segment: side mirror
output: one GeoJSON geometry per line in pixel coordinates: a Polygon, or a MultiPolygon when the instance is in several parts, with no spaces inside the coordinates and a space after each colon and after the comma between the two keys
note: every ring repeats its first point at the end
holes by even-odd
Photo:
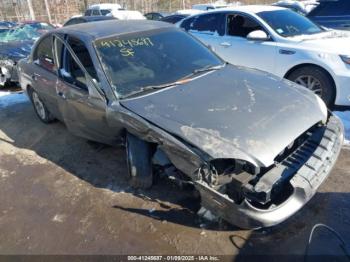
{"type": "Polygon", "coordinates": [[[253,41],[266,41],[270,40],[270,38],[264,31],[260,30],[257,30],[253,31],[247,35],[247,39],[253,41]]]}

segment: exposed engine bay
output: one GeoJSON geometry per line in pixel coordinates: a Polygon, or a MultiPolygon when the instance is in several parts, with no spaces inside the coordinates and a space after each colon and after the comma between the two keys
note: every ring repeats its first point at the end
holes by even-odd
{"type": "MultiPolygon", "coordinates": [[[[296,190],[293,180],[297,178],[298,172],[304,172],[306,168],[311,168],[315,177],[323,165],[327,164],[326,160],[330,161],[333,160],[326,155],[334,150],[339,152],[341,145],[341,139],[337,136],[338,132],[334,120],[332,116],[328,125],[320,123],[311,128],[299,137],[277,156],[273,165],[269,167],[256,167],[242,160],[226,159],[214,159],[207,164],[201,167],[192,179],[187,176],[173,166],[165,153],[158,148],[153,158],[153,164],[166,175],[174,179],[189,183],[194,183],[197,189],[201,193],[202,205],[211,212],[216,215],[222,217],[232,223],[237,224],[237,221],[230,221],[230,206],[235,205],[238,208],[247,204],[251,206],[253,209],[269,211],[277,208],[293,196],[296,190]],[[227,200],[231,205],[224,204],[227,200]]],[[[248,225],[249,223],[242,227],[261,227],[266,225],[262,224],[248,225]]],[[[312,177],[309,182],[311,185],[312,177]]]]}

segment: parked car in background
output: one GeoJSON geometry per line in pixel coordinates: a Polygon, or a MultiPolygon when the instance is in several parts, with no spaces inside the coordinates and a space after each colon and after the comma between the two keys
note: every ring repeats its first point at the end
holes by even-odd
{"type": "Polygon", "coordinates": [[[192,5],[192,9],[195,9],[205,11],[221,8],[224,8],[228,6],[229,5],[225,2],[221,2],[217,3],[202,4],[198,4],[192,5]]]}
{"type": "Polygon", "coordinates": [[[187,17],[190,15],[180,14],[172,14],[174,15],[170,15],[165,17],[160,20],[160,21],[170,23],[175,24],[187,17]]]}
{"type": "Polygon", "coordinates": [[[236,1],[228,3],[224,1],[215,1],[214,3],[200,4],[198,4],[192,5],[192,9],[194,9],[204,11],[212,10],[222,8],[237,6],[240,6],[241,4],[241,2],[240,1],[236,1]]]}
{"type": "Polygon", "coordinates": [[[317,0],[303,0],[301,1],[305,7],[305,9],[307,12],[308,13],[309,13],[315,8],[319,5],[319,1],[317,0]]]}
{"type": "Polygon", "coordinates": [[[287,8],[292,10],[300,14],[305,15],[307,14],[307,11],[305,7],[302,2],[293,0],[282,0],[277,2],[271,5],[276,6],[287,8]]]}
{"type": "Polygon", "coordinates": [[[64,27],[42,37],[36,44],[29,58],[19,61],[20,83],[31,99],[35,112],[41,121],[48,123],[56,118],[64,122],[68,129],[75,134],[93,140],[113,145],[125,141],[128,169],[131,185],[137,188],[149,188],[159,172],[186,183],[192,184],[200,194],[202,207],[233,224],[246,228],[257,228],[275,225],[287,219],[306,204],[329,174],[341,149],[343,137],[343,129],[339,119],[333,117],[319,97],[295,84],[260,71],[238,67],[226,63],[198,41],[182,30],[169,24],[152,21],[103,21],[64,27]]]}
{"type": "Polygon", "coordinates": [[[147,19],[138,11],[126,10],[123,8],[118,4],[97,4],[91,6],[86,10],[85,15],[86,16],[112,16],[118,19],[119,20],[142,20],[147,19]]]}
{"type": "Polygon", "coordinates": [[[0,37],[1,39],[1,35],[6,34],[6,32],[7,32],[11,29],[9,28],[4,26],[0,26],[0,37]]]}
{"type": "Polygon", "coordinates": [[[105,16],[112,13],[114,11],[126,10],[120,5],[118,4],[114,4],[104,3],[102,4],[97,4],[89,6],[89,7],[85,12],[85,16],[101,16],[101,15],[105,16]]]}
{"type": "Polygon", "coordinates": [[[193,15],[205,12],[205,11],[200,10],[196,9],[184,9],[182,10],[178,10],[173,14],[186,15],[193,15]]]}
{"type": "Polygon", "coordinates": [[[0,30],[0,88],[11,82],[18,82],[18,77],[17,70],[16,66],[19,60],[28,56],[35,41],[44,33],[55,28],[46,23],[36,22],[31,21],[22,23],[20,25],[2,32],[0,30]]]}
{"type": "Polygon", "coordinates": [[[16,24],[16,23],[8,21],[0,21],[0,27],[3,28],[11,28],[17,25],[16,24]]]}
{"type": "Polygon", "coordinates": [[[350,52],[349,45],[350,39],[348,34],[341,32],[323,29],[305,17],[285,8],[270,6],[242,6],[223,10],[216,10],[190,17],[182,21],[179,26],[188,31],[214,50],[220,56],[225,60],[233,64],[259,69],[293,81],[313,91],[321,97],[330,108],[334,105],[345,106],[350,106],[350,52]]]}
{"type": "Polygon", "coordinates": [[[342,30],[350,30],[350,0],[322,0],[317,7],[310,12],[308,16],[311,20],[318,24],[328,28],[332,28],[342,30]]]}
{"type": "Polygon", "coordinates": [[[169,13],[163,12],[151,12],[144,15],[148,20],[154,20],[158,21],[165,17],[170,15],[169,13]]]}
{"type": "Polygon", "coordinates": [[[18,26],[26,26],[31,28],[36,31],[40,34],[43,34],[47,32],[56,28],[56,27],[48,23],[39,21],[33,21],[29,20],[27,21],[22,21],[18,23],[18,26]]]}
{"type": "Polygon", "coordinates": [[[110,16],[79,16],[81,17],[77,17],[69,19],[63,26],[67,26],[72,25],[83,23],[95,22],[107,20],[114,20],[117,18],[110,16]]]}

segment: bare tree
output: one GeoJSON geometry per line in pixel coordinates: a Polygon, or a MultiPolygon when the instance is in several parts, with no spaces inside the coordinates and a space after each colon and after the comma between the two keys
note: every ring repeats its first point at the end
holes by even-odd
{"type": "Polygon", "coordinates": [[[27,0],[27,3],[31,19],[34,20],[35,20],[35,14],[33,9],[32,0],[27,0]]]}
{"type": "Polygon", "coordinates": [[[50,13],[50,9],[49,5],[48,0],[45,0],[45,6],[49,22],[50,23],[52,23],[51,14],[50,13]]]}

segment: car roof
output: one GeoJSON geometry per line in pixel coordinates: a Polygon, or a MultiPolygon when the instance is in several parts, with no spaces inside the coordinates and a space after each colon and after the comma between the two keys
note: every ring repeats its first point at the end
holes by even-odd
{"type": "Polygon", "coordinates": [[[117,19],[115,17],[111,16],[105,16],[102,15],[98,16],[84,16],[76,18],[78,19],[83,19],[87,22],[98,21],[113,20],[117,19]]]}
{"type": "Polygon", "coordinates": [[[130,33],[134,33],[158,29],[175,27],[170,24],[162,22],[149,20],[109,20],[105,21],[100,21],[92,23],[83,23],[60,28],[52,31],[56,33],[79,34],[83,34],[91,40],[94,40],[99,38],[103,38],[115,35],[120,35],[130,33]]]}
{"type": "Polygon", "coordinates": [[[103,3],[99,4],[94,4],[88,7],[88,9],[115,9],[122,8],[121,5],[114,3],[103,3]]]}
{"type": "Polygon", "coordinates": [[[231,6],[223,8],[207,11],[210,12],[235,11],[251,13],[257,14],[258,13],[266,11],[272,11],[285,10],[285,8],[277,6],[267,5],[245,5],[241,6],[231,6]]]}

